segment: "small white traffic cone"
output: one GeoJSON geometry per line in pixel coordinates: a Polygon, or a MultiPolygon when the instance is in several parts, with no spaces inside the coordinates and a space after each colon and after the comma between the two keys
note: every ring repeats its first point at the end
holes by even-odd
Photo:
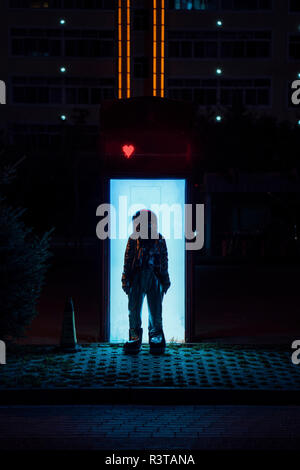
{"type": "Polygon", "coordinates": [[[64,314],[61,337],[60,343],[60,347],[64,349],[77,349],[78,345],[77,344],[75,321],[74,307],[72,297],[67,298],[64,312],[64,314]]]}

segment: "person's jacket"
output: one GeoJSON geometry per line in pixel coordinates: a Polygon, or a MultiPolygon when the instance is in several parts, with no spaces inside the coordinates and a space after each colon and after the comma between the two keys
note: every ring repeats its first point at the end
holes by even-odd
{"type": "Polygon", "coordinates": [[[140,238],[134,239],[129,237],[125,251],[124,262],[124,266],[122,276],[122,287],[125,292],[129,290],[135,273],[140,269],[149,267],[152,268],[159,279],[165,292],[166,292],[170,285],[170,281],[168,271],[168,255],[166,242],[163,236],[159,233],[159,238],[155,239],[144,239],[140,238]]]}

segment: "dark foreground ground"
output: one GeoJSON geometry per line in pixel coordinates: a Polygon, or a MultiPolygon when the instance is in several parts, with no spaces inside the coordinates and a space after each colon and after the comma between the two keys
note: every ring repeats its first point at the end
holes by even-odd
{"type": "Polygon", "coordinates": [[[147,344],[143,344],[142,351],[136,356],[125,356],[121,344],[96,343],[80,345],[77,351],[65,352],[54,346],[19,346],[7,349],[7,364],[1,366],[0,389],[0,457],[4,451],[77,451],[137,451],[150,450],[229,451],[296,451],[300,449],[300,365],[294,365],[291,360],[292,351],[289,345],[237,345],[208,343],[198,344],[168,344],[164,356],[152,357],[147,344]]]}
{"type": "Polygon", "coordinates": [[[141,450],[145,449],[228,450],[296,450],[300,449],[300,406],[222,406],[180,405],[174,406],[162,405],[72,405],[70,406],[22,406],[0,407],[0,450],[97,450],[110,449],[115,451],[127,449],[141,450]]]}

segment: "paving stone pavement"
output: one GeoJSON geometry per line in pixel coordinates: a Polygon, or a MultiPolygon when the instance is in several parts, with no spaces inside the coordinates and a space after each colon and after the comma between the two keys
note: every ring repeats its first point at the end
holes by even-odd
{"type": "Polygon", "coordinates": [[[293,365],[291,359],[292,350],[288,344],[285,348],[260,345],[220,345],[203,343],[195,345],[191,344],[169,344],[163,356],[155,357],[150,354],[148,345],[144,344],[140,353],[134,356],[124,355],[121,344],[94,343],[89,345],[82,345],[77,352],[63,352],[54,347],[22,346],[11,352],[7,351],[7,364],[1,367],[0,390],[41,389],[85,389],[151,387],[172,387],[180,389],[227,390],[287,390],[296,391],[300,390],[300,366],[293,365]]]}
{"type": "Polygon", "coordinates": [[[300,406],[210,406],[192,405],[167,406],[133,405],[69,405],[67,406],[0,406],[0,450],[14,449],[19,450],[53,450],[152,449],[259,450],[297,450],[300,446],[300,406]]]}

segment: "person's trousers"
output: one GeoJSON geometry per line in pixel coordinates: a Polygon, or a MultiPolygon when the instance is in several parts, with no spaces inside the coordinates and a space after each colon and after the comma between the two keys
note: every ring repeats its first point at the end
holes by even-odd
{"type": "Polygon", "coordinates": [[[151,269],[145,269],[137,272],[134,277],[128,297],[129,321],[129,327],[133,329],[141,328],[141,315],[144,298],[147,296],[147,300],[149,313],[148,326],[148,330],[151,336],[163,331],[162,330],[162,302],[164,294],[159,279],[151,269]]]}

